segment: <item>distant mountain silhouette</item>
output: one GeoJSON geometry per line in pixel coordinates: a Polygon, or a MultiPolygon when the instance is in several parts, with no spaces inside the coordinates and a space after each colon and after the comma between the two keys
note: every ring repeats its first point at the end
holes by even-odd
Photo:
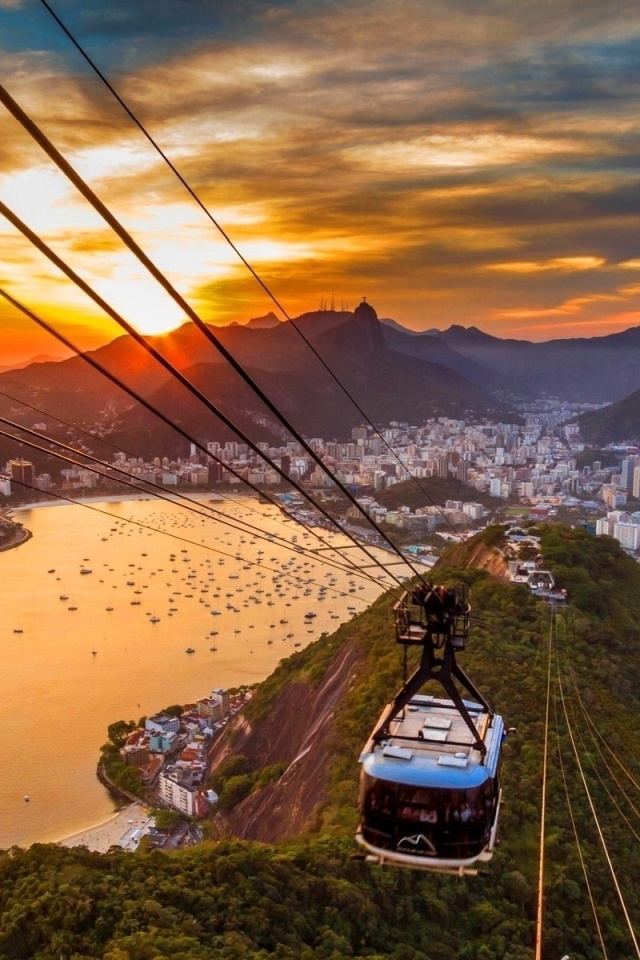
{"type": "Polygon", "coordinates": [[[597,402],[617,400],[640,387],[640,326],[622,332],[601,337],[555,340],[539,343],[493,337],[474,327],[466,328],[455,325],[436,335],[457,353],[484,366],[494,373],[505,375],[520,384],[523,389],[535,395],[544,393],[579,402],[597,402]]]}
{"type": "MultiPolygon", "coordinates": [[[[399,324],[380,322],[372,305],[362,302],[354,312],[329,310],[305,313],[289,324],[269,315],[246,324],[210,329],[303,434],[344,439],[363,418],[325,369],[326,364],[376,425],[394,420],[418,423],[435,416],[508,418],[514,416],[494,394],[528,397],[544,392],[569,399],[595,402],[613,399],[640,389],[640,327],[605,337],[534,343],[493,337],[474,327],[451,326],[447,331],[405,332],[399,324]]],[[[169,451],[168,444],[184,454],[184,441],[175,439],[155,418],[76,356],[65,361],[41,363],[0,373],[0,390],[25,400],[51,414],[50,425],[56,414],[71,422],[92,425],[141,452],[169,451]]],[[[283,430],[194,325],[186,324],[166,335],[148,339],[255,439],[274,440],[284,437],[283,430]]],[[[91,354],[203,440],[232,438],[231,432],[205,411],[131,338],[123,335],[91,354]]],[[[0,396],[0,413],[29,425],[47,418],[0,396]]]]}
{"type": "Polygon", "coordinates": [[[416,336],[421,335],[422,331],[415,331],[408,328],[390,318],[379,318],[381,324],[383,324],[403,334],[407,334],[411,336],[416,336]]]}
{"type": "Polygon", "coordinates": [[[24,361],[6,365],[0,365],[0,373],[7,372],[13,370],[23,369],[32,364],[53,363],[59,362],[64,358],[41,354],[24,361]]]}
{"type": "Polygon", "coordinates": [[[252,318],[244,324],[237,324],[250,329],[268,329],[277,326],[282,322],[273,312],[269,312],[267,315],[260,317],[252,318]]]}
{"type": "MultiPolygon", "coordinates": [[[[442,366],[396,353],[388,348],[374,310],[364,303],[353,313],[338,314],[339,320],[329,311],[303,316],[300,325],[322,358],[372,420],[381,425],[393,419],[420,422],[432,416],[501,415],[505,411],[485,391],[442,366]]],[[[351,428],[363,418],[289,323],[274,331],[251,331],[258,343],[238,341],[239,328],[224,328],[227,346],[243,363],[259,386],[300,432],[308,436],[348,438],[351,428]],[[264,344],[266,332],[277,336],[274,343],[264,344]]],[[[200,363],[185,370],[187,376],[232,419],[256,439],[280,442],[288,437],[283,428],[227,364],[200,363]]],[[[168,380],[155,390],[149,399],[183,425],[197,425],[199,439],[230,439],[233,435],[175,382],[168,380]]],[[[127,412],[117,432],[121,442],[159,436],[152,415],[137,406],[127,412]]],[[[163,449],[171,441],[168,433],[163,430],[163,449]]]]}
{"type": "Polygon", "coordinates": [[[425,333],[415,334],[408,337],[400,332],[400,328],[385,326],[384,331],[385,340],[389,347],[400,353],[438,363],[458,373],[473,383],[490,392],[505,391],[517,396],[526,396],[530,393],[522,383],[509,376],[506,371],[490,369],[487,365],[474,360],[472,354],[468,355],[459,352],[441,337],[425,333]]]}
{"type": "Polygon", "coordinates": [[[604,445],[621,442],[640,443],[640,389],[630,395],[599,410],[583,414],[578,420],[582,436],[590,443],[604,445]]]}

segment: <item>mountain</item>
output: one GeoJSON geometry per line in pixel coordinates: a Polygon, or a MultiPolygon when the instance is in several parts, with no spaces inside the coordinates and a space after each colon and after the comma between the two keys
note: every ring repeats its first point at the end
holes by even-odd
{"type": "Polygon", "coordinates": [[[587,442],[604,446],[617,442],[640,443],[640,389],[628,396],[599,410],[586,413],[578,418],[581,434],[587,442]]]}
{"type": "Polygon", "coordinates": [[[640,327],[634,327],[620,333],[591,338],[558,339],[540,343],[493,337],[474,327],[466,328],[455,325],[435,335],[457,353],[499,375],[506,375],[534,395],[545,393],[576,402],[609,402],[619,399],[640,387],[640,327]]]}
{"type": "Polygon", "coordinates": [[[399,328],[387,326],[383,327],[385,340],[390,348],[400,353],[437,363],[455,372],[489,392],[501,391],[517,396],[527,397],[530,393],[522,384],[502,370],[490,368],[486,363],[475,361],[472,351],[468,354],[453,348],[446,340],[431,333],[415,333],[409,337],[402,333],[399,328]]]}
{"type": "MultiPolygon", "coordinates": [[[[344,439],[363,416],[332,377],[331,371],[371,421],[378,425],[394,420],[416,423],[436,416],[512,418],[502,398],[528,398],[545,393],[576,401],[601,402],[640,390],[640,327],[605,337],[534,343],[493,337],[474,327],[453,326],[442,332],[415,333],[379,320],[373,307],[363,301],[354,312],[327,310],[305,313],[291,322],[279,322],[273,313],[246,324],[210,329],[298,430],[308,436],[344,439]]],[[[78,357],[56,362],[45,362],[0,374],[0,393],[24,400],[38,410],[29,410],[0,395],[0,414],[29,425],[44,420],[53,430],[55,414],[70,422],[97,426],[112,439],[142,453],[184,453],[184,443],[116,385],[107,382],[78,357]]],[[[281,440],[286,433],[194,324],[185,324],[169,334],[148,339],[234,421],[257,440],[281,440]]],[[[201,440],[234,438],[232,431],[206,412],[131,337],[123,336],[89,354],[127,382],[201,440]]]]}
{"type": "Polygon", "coordinates": [[[407,334],[412,336],[419,335],[420,331],[411,330],[391,318],[380,318],[380,323],[381,323],[403,334],[407,334]]]}
{"type": "Polygon", "coordinates": [[[272,312],[270,312],[266,315],[261,317],[253,318],[246,322],[243,326],[249,329],[268,329],[278,326],[282,321],[272,312]]]}
{"type": "Polygon", "coordinates": [[[7,371],[22,369],[34,364],[53,363],[59,362],[65,358],[51,356],[44,354],[40,354],[27,360],[7,365],[0,365],[0,373],[9,372],[7,371]]]}
{"type": "MultiPolygon", "coordinates": [[[[375,424],[396,420],[418,422],[437,415],[460,417],[502,416],[506,413],[485,388],[425,356],[397,351],[387,340],[387,333],[370,304],[362,303],[354,312],[326,311],[304,314],[293,323],[251,328],[236,325],[212,329],[221,342],[298,429],[308,436],[347,438],[353,426],[364,419],[327,370],[328,366],[375,424]]],[[[113,440],[143,453],[184,453],[184,443],[115,385],[109,383],[78,356],[59,363],[38,366],[37,377],[28,369],[0,375],[0,391],[25,400],[37,408],[75,423],[101,424],[113,440]]],[[[281,440],[286,432],[195,326],[186,324],[167,335],[148,339],[234,421],[238,422],[255,440],[281,440]]],[[[90,356],[127,381],[143,396],[203,441],[232,439],[233,433],[225,427],[127,335],[91,352],[90,356]]],[[[0,397],[0,413],[31,425],[35,413],[0,397]]],[[[432,339],[436,356],[447,349],[432,339]]],[[[461,358],[460,366],[473,366],[461,358]]]]}

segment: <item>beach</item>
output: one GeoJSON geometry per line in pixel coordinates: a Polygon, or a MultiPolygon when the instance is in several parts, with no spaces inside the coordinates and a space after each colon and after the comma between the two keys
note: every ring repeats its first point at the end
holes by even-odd
{"type": "Polygon", "coordinates": [[[133,850],[137,848],[140,838],[152,824],[148,808],[141,803],[135,802],[122,809],[103,822],[58,841],[58,845],[69,847],[83,846],[94,852],[104,853],[108,851],[111,846],[117,845],[129,850],[133,850]]]}

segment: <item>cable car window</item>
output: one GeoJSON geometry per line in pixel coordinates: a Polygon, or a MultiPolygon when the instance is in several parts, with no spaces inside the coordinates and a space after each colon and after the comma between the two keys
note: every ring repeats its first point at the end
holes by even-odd
{"type": "Polygon", "coordinates": [[[466,789],[453,789],[416,787],[379,780],[364,774],[362,781],[361,806],[363,813],[363,830],[365,838],[377,847],[411,853],[421,857],[438,857],[461,860],[476,857],[486,845],[493,821],[495,800],[492,780],[478,787],[466,789]]]}

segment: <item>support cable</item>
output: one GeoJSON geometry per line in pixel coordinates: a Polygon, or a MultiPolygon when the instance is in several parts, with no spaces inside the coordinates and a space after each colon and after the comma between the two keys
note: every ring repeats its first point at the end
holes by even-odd
{"type": "MultiPolygon", "coordinates": [[[[115,385],[172,429],[206,456],[210,458],[260,497],[265,499],[286,513],[280,504],[249,480],[243,477],[241,473],[214,454],[210,453],[197,439],[172,420],[129,385],[94,358],[91,354],[83,352],[80,348],[24,304],[12,296],[1,287],[0,294],[4,299],[65,346],[70,349],[86,363],[115,385]]],[[[314,530],[303,522],[296,520],[321,543],[325,542],[314,530]]],[[[7,216],[11,211],[2,209],[3,205],[0,201],[0,212],[7,216]]],[[[231,499],[221,492],[222,499],[231,499]]],[[[63,266],[61,261],[57,266],[62,270],[63,266]]],[[[255,508],[246,508],[253,512],[255,508]]]]}
{"type": "MultiPolygon", "coordinates": [[[[218,522],[235,530],[270,543],[275,542],[280,546],[292,552],[316,559],[335,569],[379,584],[379,579],[363,571],[358,566],[344,565],[333,558],[323,558],[313,551],[295,544],[276,534],[270,537],[260,528],[243,520],[232,518],[209,504],[194,500],[178,491],[170,492],[164,487],[154,481],[146,480],[142,484],[134,479],[127,470],[103,460],[85,451],[8,419],[0,416],[0,423],[16,430],[22,431],[44,442],[58,447],[74,455],[83,457],[103,468],[93,471],[101,475],[115,472],[125,478],[124,482],[143,492],[153,492],[156,497],[167,502],[176,503],[176,498],[185,503],[178,503],[185,509],[202,517],[218,522]]],[[[86,431],[80,431],[93,439],[101,439],[86,431]]],[[[45,411],[33,408],[47,416],[51,416],[45,411]]],[[[55,457],[60,455],[54,450],[49,450],[55,457]]],[[[43,450],[47,448],[36,448],[43,450]]]]}
{"type": "MultiPolygon", "coordinates": [[[[288,483],[293,487],[377,566],[386,573],[384,568],[374,555],[362,545],[320,504],[297,481],[293,480],[270,458],[237,426],[146,339],[99,295],[5,204],[0,201],[0,213],[7,219],[42,253],[53,263],[137,342],[141,346],[211,412],[233,431],[260,457],[267,463],[288,483]]],[[[385,537],[388,543],[392,544],[394,551],[413,572],[413,568],[394,544],[385,537]]],[[[391,573],[398,586],[402,586],[402,581],[391,573]]],[[[315,536],[328,546],[325,540],[316,532],[315,536]]],[[[0,101],[3,96],[3,89],[0,85],[0,101]]]]}
{"type": "MultiPolygon", "coordinates": [[[[330,478],[343,495],[350,501],[376,532],[402,560],[415,576],[431,591],[430,586],[378,524],[370,517],[351,492],[327,467],[310,445],[275,405],[195,311],[145,253],[129,233],[57,149],[46,135],[22,109],[4,87],[0,84],[0,101],[107,223],[151,275],[204,335],[268,409],[284,426],[321,470],[330,478]]],[[[342,532],[347,533],[333,517],[329,518],[342,532]]],[[[360,549],[375,562],[375,558],[359,544],[360,549]]],[[[238,427],[231,427],[239,434],[238,427]]],[[[273,467],[282,475],[280,468],[273,467]]],[[[297,485],[288,478],[293,487],[297,485]]],[[[218,410],[217,415],[222,418],[222,414],[218,410]]],[[[181,376],[181,382],[188,381],[181,376]]],[[[180,374],[174,367],[175,375],[180,374]]]]}
{"type": "Polygon", "coordinates": [[[572,803],[562,754],[557,709],[557,699],[554,694],[554,714],[557,744],[557,752],[564,788],[566,800],[576,846],[595,923],[604,959],[608,960],[608,956],[596,907],[582,850],[572,803]]]}
{"type": "Polygon", "coordinates": [[[408,469],[392,446],[372,421],[349,390],[334,372],[299,326],[245,256],[218,220],[212,213],[132,110],[51,6],[46,0],[40,1],[84,59],[117,101],[128,116],[144,136],[226,242],[282,315],[291,325],[333,380],[341,389],[362,417],[370,426],[391,454],[432,504],[454,533],[459,537],[459,532],[448,516],[441,510],[420,480],[408,469]]]}
{"type": "MultiPolygon", "coordinates": [[[[37,451],[51,454],[78,467],[91,470],[98,475],[104,476],[104,469],[115,470],[122,475],[119,481],[139,492],[146,491],[124,471],[116,468],[85,452],[59,441],[54,441],[28,428],[14,423],[6,418],[0,417],[0,424],[13,427],[46,442],[52,442],[66,452],[64,454],[7,432],[0,429],[0,435],[24,444],[37,451]],[[70,455],[83,457],[103,468],[103,470],[97,470],[70,455]]],[[[331,560],[312,554],[313,558],[340,572],[346,573],[354,577],[359,576],[379,586],[379,581],[364,572],[360,572],[359,568],[345,567],[337,564],[331,560]]],[[[193,506],[194,501],[189,500],[190,506],[178,505],[194,515],[217,522],[221,522],[237,531],[248,533],[247,529],[235,527],[231,524],[216,519],[193,506]]],[[[157,488],[152,491],[155,498],[175,505],[175,499],[156,484],[148,482],[152,488],[157,488]]],[[[288,544],[280,543],[281,548],[287,548],[288,544]]],[[[341,592],[331,587],[333,593],[341,592]]],[[[269,540],[264,534],[261,539],[269,540]]],[[[291,545],[292,551],[297,553],[291,545]]],[[[255,532],[250,535],[256,536],[255,532]]]]}
{"type": "Polygon", "coordinates": [[[546,835],[546,809],[548,758],[549,720],[551,685],[551,658],[553,643],[554,612],[552,608],[548,642],[548,660],[545,717],[544,740],[541,797],[540,842],[537,909],[535,943],[535,960],[542,960],[542,934],[543,922],[544,888],[545,849],[546,835]]]}
{"type": "Polygon", "coordinates": [[[592,738],[601,757],[611,777],[618,787],[629,805],[636,815],[640,818],[640,811],[631,800],[620,783],[612,768],[606,760],[598,741],[604,745],[609,753],[635,788],[640,791],[640,785],[626,765],[622,762],[606,740],[588,713],[581,695],[573,669],[569,663],[569,675],[572,681],[572,685],[586,723],[590,730],[592,738]]]}
{"type": "Polygon", "coordinates": [[[621,905],[636,955],[640,959],[640,946],[634,930],[628,910],[608,849],[584,772],[573,733],[565,699],[559,666],[557,666],[557,680],[567,728],[580,775],[591,812],[619,901],[621,905]]]}
{"type": "MultiPolygon", "coordinates": [[[[574,675],[569,664],[569,676],[573,690],[577,697],[585,723],[586,728],[590,734],[591,740],[602,762],[606,768],[611,779],[615,784],[624,798],[628,806],[639,819],[640,811],[621,784],[616,774],[606,758],[595,735],[597,728],[589,716],[581,700],[574,675]]],[[[591,765],[596,775],[603,785],[614,803],[618,808],[639,841],[640,836],[636,833],[609,789],[590,756],[589,749],[579,733],[579,738],[590,759],[591,765]]]]}

